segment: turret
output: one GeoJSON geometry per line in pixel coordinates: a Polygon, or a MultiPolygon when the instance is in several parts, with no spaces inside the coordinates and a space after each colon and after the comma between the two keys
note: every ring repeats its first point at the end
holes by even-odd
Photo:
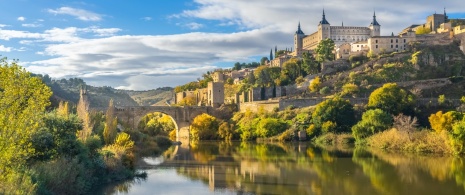
{"type": "Polygon", "coordinates": [[[319,39],[322,40],[328,38],[330,38],[330,23],[326,20],[325,15],[324,8],[323,10],[322,19],[319,23],[318,28],[319,39]]]}
{"type": "Polygon", "coordinates": [[[301,29],[300,22],[299,22],[297,31],[295,32],[294,39],[294,45],[295,51],[294,56],[300,56],[302,55],[303,43],[303,39],[305,36],[304,32],[301,29]]]}
{"type": "Polygon", "coordinates": [[[377,22],[376,17],[375,11],[373,15],[373,20],[370,25],[369,27],[371,30],[371,34],[370,32],[371,37],[376,36],[380,36],[380,24],[377,22]]]}

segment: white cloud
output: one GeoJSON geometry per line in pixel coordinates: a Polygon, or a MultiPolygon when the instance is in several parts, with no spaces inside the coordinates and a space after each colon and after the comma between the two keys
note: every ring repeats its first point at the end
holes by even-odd
{"type": "Polygon", "coordinates": [[[28,24],[22,24],[23,27],[29,27],[34,28],[43,26],[41,25],[43,24],[34,23],[30,23],[28,24]]]}
{"type": "Polygon", "coordinates": [[[1,24],[0,23],[0,28],[4,28],[5,27],[9,25],[1,24]]]}
{"type": "Polygon", "coordinates": [[[48,12],[56,15],[60,14],[67,15],[75,16],[77,19],[85,21],[98,21],[102,20],[102,16],[99,14],[91,12],[86,10],[73,8],[69,7],[62,7],[54,10],[52,9],[48,9],[48,12]]]}
{"type": "Polygon", "coordinates": [[[25,17],[21,16],[16,19],[19,21],[25,21],[27,19],[25,17]]]}
{"type": "Polygon", "coordinates": [[[0,45],[0,52],[11,52],[12,48],[10,47],[5,47],[4,45],[0,45]]]}
{"type": "Polygon", "coordinates": [[[203,27],[204,25],[199,23],[193,22],[189,23],[188,22],[185,26],[192,30],[197,30],[203,27]]]}
{"type": "Polygon", "coordinates": [[[151,21],[152,19],[152,17],[147,17],[149,16],[141,18],[143,20],[147,21],[151,21]]]}

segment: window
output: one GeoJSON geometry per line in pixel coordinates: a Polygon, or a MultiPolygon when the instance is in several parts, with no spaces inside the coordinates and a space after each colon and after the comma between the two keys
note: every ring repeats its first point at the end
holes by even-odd
{"type": "Polygon", "coordinates": [[[404,39],[403,42],[406,43],[406,39],[404,39]]]}
{"type": "Polygon", "coordinates": [[[378,40],[375,40],[375,43],[378,43],[378,40]]]}
{"type": "Polygon", "coordinates": [[[398,48],[398,45],[396,45],[396,48],[398,48]]]}
{"type": "Polygon", "coordinates": [[[393,48],[393,45],[391,45],[391,48],[393,48]]]}
{"type": "Polygon", "coordinates": [[[396,39],[396,43],[398,43],[398,39],[396,39]]]}
{"type": "Polygon", "coordinates": [[[376,48],[378,48],[378,45],[376,45],[376,48]]]}
{"type": "Polygon", "coordinates": [[[393,39],[391,39],[391,43],[393,43],[393,39]]]}

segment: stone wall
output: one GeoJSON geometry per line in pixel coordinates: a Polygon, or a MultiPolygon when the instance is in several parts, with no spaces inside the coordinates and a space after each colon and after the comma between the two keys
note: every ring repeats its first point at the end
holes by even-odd
{"type": "Polygon", "coordinates": [[[276,101],[261,101],[251,102],[241,103],[239,106],[239,110],[242,112],[249,110],[253,112],[257,112],[262,108],[265,110],[270,112],[274,110],[272,109],[279,108],[279,100],[274,100],[276,101]]]}
{"type": "Polygon", "coordinates": [[[329,74],[342,71],[347,69],[350,68],[350,65],[348,61],[346,60],[341,59],[339,60],[324,62],[322,63],[321,72],[323,74],[329,74]]]}

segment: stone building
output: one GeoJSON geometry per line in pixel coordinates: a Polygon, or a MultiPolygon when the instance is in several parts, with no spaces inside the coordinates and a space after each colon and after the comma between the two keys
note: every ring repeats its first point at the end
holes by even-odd
{"type": "Polygon", "coordinates": [[[309,35],[305,35],[301,29],[299,22],[298,28],[294,36],[294,46],[295,50],[292,55],[297,57],[301,57],[302,53],[314,50],[319,43],[321,41],[328,38],[332,39],[334,41],[336,48],[344,44],[349,44],[362,41],[366,41],[370,38],[376,36],[380,36],[381,27],[376,18],[375,12],[371,23],[368,27],[364,27],[344,26],[342,23],[342,26],[331,26],[329,22],[327,21],[324,10],[323,11],[322,20],[319,22],[317,31],[309,35]]]}
{"type": "Polygon", "coordinates": [[[224,102],[225,97],[224,94],[224,83],[222,82],[209,82],[207,88],[208,92],[207,105],[210,106],[211,106],[216,108],[221,106],[224,102]]]}
{"type": "Polygon", "coordinates": [[[415,32],[411,31],[410,31],[406,33],[401,35],[396,36],[395,37],[393,33],[391,36],[375,36],[369,39],[368,40],[368,46],[373,53],[373,54],[377,54],[387,52],[400,52],[406,50],[407,50],[409,42],[414,41],[416,40],[416,36],[415,32]]]}
{"type": "Polygon", "coordinates": [[[431,15],[427,17],[426,22],[423,26],[431,30],[432,31],[436,31],[439,27],[440,29],[440,25],[447,22],[448,18],[447,13],[446,15],[446,11],[444,8],[444,14],[436,14],[436,13],[431,15]]]}

